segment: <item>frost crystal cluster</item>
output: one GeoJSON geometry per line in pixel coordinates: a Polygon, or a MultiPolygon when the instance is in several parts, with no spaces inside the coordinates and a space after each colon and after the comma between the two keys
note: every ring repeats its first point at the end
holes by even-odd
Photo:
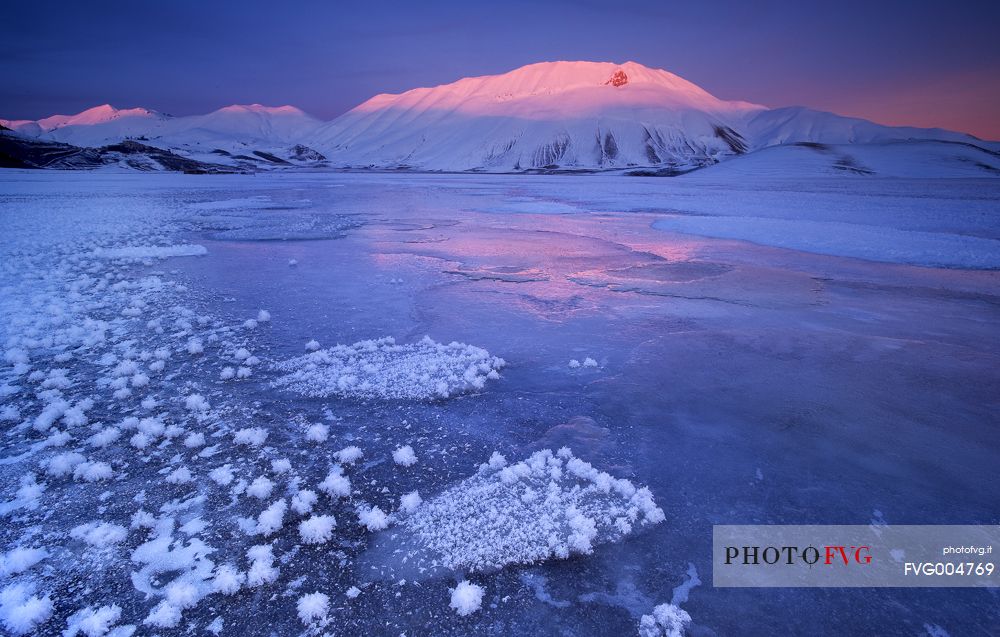
{"type": "Polygon", "coordinates": [[[666,519],[663,512],[655,503],[648,488],[637,488],[628,480],[614,478],[573,455],[569,449],[563,448],[555,453],[548,449],[537,452],[524,461],[510,466],[497,453],[473,475],[415,508],[411,514],[402,518],[402,528],[412,534],[416,556],[427,566],[478,571],[497,569],[512,563],[530,563],[553,558],[565,559],[573,554],[590,554],[598,544],[618,541],[641,527],[656,524],[666,519]]]}
{"type": "Polygon", "coordinates": [[[391,336],[317,351],[277,364],[277,368],[288,373],[277,380],[276,386],[289,388],[307,396],[322,397],[333,395],[349,397],[401,399],[425,399],[444,398],[482,389],[487,380],[499,379],[498,371],[506,364],[503,359],[491,356],[485,349],[457,342],[443,344],[426,337],[416,343],[400,345],[391,336]]]}
{"type": "Polygon", "coordinates": [[[687,625],[691,620],[690,614],[673,604],[662,604],[655,607],[651,615],[643,615],[640,620],[639,631],[639,637],[683,637],[687,625]]]}

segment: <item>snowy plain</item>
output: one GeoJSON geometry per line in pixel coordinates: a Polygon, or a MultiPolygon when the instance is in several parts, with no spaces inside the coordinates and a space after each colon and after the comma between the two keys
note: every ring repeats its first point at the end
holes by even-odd
{"type": "Polygon", "coordinates": [[[728,523],[994,523],[999,510],[989,477],[1000,459],[1000,185],[994,180],[909,180],[854,177],[713,180],[711,171],[679,178],[298,173],[208,176],[4,171],[0,175],[0,625],[11,634],[113,635],[568,634],[828,634],[835,614],[838,634],[971,634],[1000,624],[996,601],[986,590],[732,590],[711,588],[711,526],[728,523]]]}

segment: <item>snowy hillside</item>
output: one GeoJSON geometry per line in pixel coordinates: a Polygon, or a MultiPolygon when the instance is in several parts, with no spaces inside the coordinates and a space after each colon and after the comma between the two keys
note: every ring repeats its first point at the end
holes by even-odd
{"type": "Polygon", "coordinates": [[[788,107],[759,111],[748,119],[743,129],[751,142],[751,148],[761,148],[789,143],[810,142],[826,144],[849,144],[894,141],[914,139],[965,142],[981,142],[970,135],[937,128],[932,129],[886,126],[862,119],[842,116],[832,113],[814,110],[802,107],[788,107]]]}
{"type": "MultiPolygon", "coordinates": [[[[501,75],[465,78],[446,85],[375,96],[331,122],[323,122],[292,106],[232,105],[205,115],[174,117],[141,108],[119,110],[105,104],[72,116],[58,115],[35,121],[0,121],[19,135],[86,148],[100,148],[130,140],[171,152],[189,160],[243,170],[295,166],[329,166],[338,168],[502,172],[538,171],[651,170],[656,174],[676,174],[719,163],[761,148],[802,143],[846,145],[922,140],[972,144],[988,155],[1000,150],[1000,144],[949,130],[889,126],[800,107],[771,109],[746,102],[722,100],[675,74],[634,63],[552,62],[528,65],[501,75]]],[[[920,147],[899,146],[895,153],[917,152],[920,158],[897,163],[901,170],[913,165],[919,170],[911,176],[940,176],[983,172],[974,160],[970,167],[949,161],[938,172],[935,153],[925,154],[920,147]]]]}
{"type": "Polygon", "coordinates": [[[854,144],[844,143],[833,144],[804,142],[768,147],[729,161],[692,172],[684,178],[697,179],[726,180],[744,178],[776,178],[850,175],[919,178],[967,178],[1000,176],[1000,153],[970,143],[932,140],[901,140],[854,144]]]}

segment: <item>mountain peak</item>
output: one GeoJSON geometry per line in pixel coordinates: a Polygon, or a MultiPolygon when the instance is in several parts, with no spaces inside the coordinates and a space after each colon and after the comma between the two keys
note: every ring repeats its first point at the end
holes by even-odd
{"type": "Polygon", "coordinates": [[[391,106],[395,109],[418,108],[440,110],[457,110],[474,115],[514,115],[528,118],[578,116],[604,112],[609,108],[650,108],[663,107],[714,112],[737,112],[764,108],[753,104],[721,100],[693,83],[665,70],[650,68],[631,60],[623,63],[582,61],[553,61],[530,64],[499,75],[468,77],[440,86],[413,89],[401,94],[381,94],[356,108],[360,112],[370,112],[391,106]]]}
{"type": "Polygon", "coordinates": [[[44,131],[50,131],[67,126],[90,125],[100,124],[118,119],[129,117],[162,118],[162,114],[143,108],[118,109],[109,104],[102,104],[85,110],[74,115],[56,115],[37,120],[37,125],[44,131]]]}

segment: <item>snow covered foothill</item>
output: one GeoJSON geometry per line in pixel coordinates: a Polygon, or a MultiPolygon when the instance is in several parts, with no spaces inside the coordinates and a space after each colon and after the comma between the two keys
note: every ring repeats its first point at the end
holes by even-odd
{"type": "Polygon", "coordinates": [[[420,504],[410,512],[403,510],[398,515],[400,540],[410,559],[428,566],[441,565],[449,569],[473,572],[495,570],[510,564],[526,564],[551,559],[564,559],[574,554],[589,554],[600,544],[619,541],[642,528],[660,523],[666,518],[648,489],[614,477],[573,456],[569,449],[563,448],[556,452],[546,450],[538,451],[522,462],[508,466],[501,455],[496,454],[473,475],[420,504]]]}
{"type": "Polygon", "coordinates": [[[441,399],[482,389],[491,375],[495,378],[506,362],[481,348],[461,343],[441,344],[426,336],[413,344],[399,344],[391,337],[357,342],[352,345],[339,345],[278,363],[276,369],[287,373],[275,381],[275,386],[287,388],[307,396],[318,397],[332,396],[393,399],[441,399]]]}

